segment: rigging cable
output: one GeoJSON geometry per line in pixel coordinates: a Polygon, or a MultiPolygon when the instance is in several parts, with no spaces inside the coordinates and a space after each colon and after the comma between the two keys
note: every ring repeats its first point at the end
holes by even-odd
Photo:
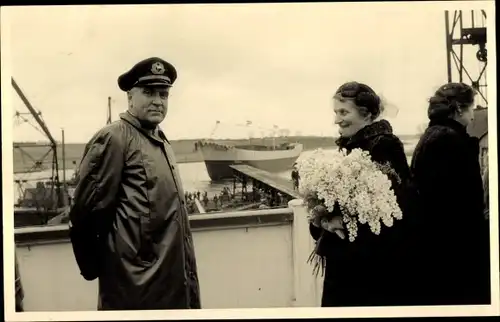
{"type": "Polygon", "coordinates": [[[28,123],[30,125],[39,132],[43,135],[46,136],[44,132],[40,130],[37,126],[33,124],[27,119],[20,114],[22,113],[17,112],[16,113],[15,117],[22,121],[17,125],[21,125],[23,123],[28,123]]]}

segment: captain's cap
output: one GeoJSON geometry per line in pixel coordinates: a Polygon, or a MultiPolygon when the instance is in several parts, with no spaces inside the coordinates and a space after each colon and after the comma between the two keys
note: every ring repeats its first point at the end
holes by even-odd
{"type": "Polygon", "coordinates": [[[173,65],[158,57],[152,57],[141,61],[135,65],[127,72],[118,77],[118,87],[123,91],[128,91],[134,87],[141,86],[172,86],[177,77],[177,71],[173,65]]]}

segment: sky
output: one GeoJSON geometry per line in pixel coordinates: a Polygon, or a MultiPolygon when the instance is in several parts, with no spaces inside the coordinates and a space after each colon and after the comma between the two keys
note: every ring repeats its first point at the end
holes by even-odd
{"type": "MultiPolygon", "coordinates": [[[[158,56],[173,64],[179,73],[171,92],[167,119],[160,125],[170,139],[210,137],[217,121],[221,121],[212,137],[223,138],[271,135],[273,127],[288,130],[290,134],[336,136],[338,129],[333,125],[332,95],[342,83],[353,80],[369,84],[399,111],[389,119],[397,135],[417,133],[426,121],[427,100],[438,87],[447,81],[444,8],[426,3],[290,3],[286,4],[97,6],[29,7],[8,8],[7,18],[11,34],[11,64],[13,77],[34,107],[40,111],[54,138],[59,141],[64,128],[66,143],[85,143],[107,120],[107,97],[112,96],[112,120],[127,108],[126,94],[117,87],[117,77],[142,59],[158,56]],[[250,127],[241,126],[248,121],[253,122],[250,127]]],[[[45,141],[45,137],[28,123],[18,123],[12,113],[13,141],[45,141]]],[[[474,76],[480,71],[475,57],[476,48],[469,48],[464,57],[474,76]]],[[[12,111],[27,112],[26,108],[12,89],[12,111]]],[[[34,125],[33,117],[25,116],[34,125]]]]}

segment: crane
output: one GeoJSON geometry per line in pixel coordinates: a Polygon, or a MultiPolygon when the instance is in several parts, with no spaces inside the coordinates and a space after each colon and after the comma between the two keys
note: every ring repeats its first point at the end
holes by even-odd
{"type": "MultiPolygon", "coordinates": [[[[44,160],[52,153],[52,159],[51,166],[52,174],[49,182],[51,191],[50,192],[50,200],[54,200],[56,202],[49,202],[44,199],[44,203],[48,209],[53,209],[65,206],[62,196],[61,185],[59,177],[59,171],[57,151],[57,143],[42,118],[41,112],[38,112],[32,105],[24,94],[15,80],[11,76],[11,83],[14,89],[30,113],[24,113],[16,112],[15,116],[23,120],[22,121],[30,123],[28,119],[22,115],[31,115],[38,125],[41,130],[41,133],[47,137],[49,141],[49,144],[29,143],[18,143],[14,142],[13,146],[14,150],[18,149],[21,155],[30,158],[33,163],[27,172],[35,172],[43,169],[44,160]],[[26,151],[25,148],[44,147],[49,147],[49,150],[40,157],[39,158],[35,158],[26,151]]],[[[24,179],[14,180],[19,185],[28,181],[24,179]]],[[[21,172],[25,172],[25,168],[24,170],[19,171],[21,172]]],[[[23,198],[22,194],[20,197],[23,198]]]]}
{"type": "Polygon", "coordinates": [[[474,110],[474,120],[471,125],[467,129],[470,135],[479,138],[480,151],[479,160],[482,173],[488,166],[488,113],[487,107],[488,103],[487,86],[487,50],[486,46],[487,40],[486,20],[487,16],[485,10],[471,10],[467,13],[461,10],[457,10],[453,12],[453,19],[449,20],[451,15],[449,11],[445,11],[448,82],[461,82],[468,83],[475,89],[482,100],[483,104],[477,106],[474,110]],[[475,56],[478,66],[477,76],[472,76],[472,61],[467,61],[470,65],[465,63],[464,54],[465,49],[473,49],[474,45],[478,47],[475,56]],[[455,66],[455,74],[453,71],[453,66],[455,66]],[[454,49],[458,48],[458,54],[454,49]]]}
{"type": "Polygon", "coordinates": [[[447,70],[448,82],[466,82],[476,89],[478,93],[486,105],[485,109],[488,103],[487,94],[487,79],[486,75],[487,61],[487,50],[486,45],[487,41],[486,22],[486,12],[483,10],[471,10],[468,14],[461,10],[454,10],[452,19],[450,19],[450,11],[445,11],[446,44],[447,52],[447,70]],[[475,56],[479,66],[477,76],[472,76],[472,61],[468,66],[464,60],[464,50],[466,46],[479,46],[475,56]],[[467,81],[463,80],[467,77],[467,81]]]}

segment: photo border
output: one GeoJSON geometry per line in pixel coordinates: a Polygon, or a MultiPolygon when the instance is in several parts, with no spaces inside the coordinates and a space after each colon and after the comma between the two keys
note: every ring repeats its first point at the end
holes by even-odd
{"type": "MultiPolygon", "coordinates": [[[[143,311],[83,311],[61,312],[15,312],[14,262],[14,251],[13,206],[10,202],[3,202],[3,215],[4,267],[4,309],[6,320],[13,321],[42,321],[123,320],[153,320],[208,319],[303,318],[362,317],[437,316],[488,316],[500,314],[499,303],[499,258],[498,213],[498,172],[497,129],[496,66],[496,59],[489,59],[488,64],[488,105],[493,107],[488,108],[488,150],[490,205],[490,222],[492,305],[486,306],[385,307],[367,308],[309,308],[221,309],[143,311]]],[[[487,11],[487,38],[489,57],[496,57],[495,1],[453,1],[427,2],[363,3],[362,6],[415,6],[424,7],[434,10],[443,10],[460,10],[483,9],[487,11]]],[[[4,200],[13,200],[13,154],[11,142],[12,134],[11,108],[13,91],[4,89],[1,93],[2,103],[2,142],[3,176],[2,188],[4,200]]],[[[10,43],[11,37],[9,19],[10,8],[3,7],[1,11],[1,78],[5,89],[9,89],[12,66],[11,61],[10,43]]]]}

